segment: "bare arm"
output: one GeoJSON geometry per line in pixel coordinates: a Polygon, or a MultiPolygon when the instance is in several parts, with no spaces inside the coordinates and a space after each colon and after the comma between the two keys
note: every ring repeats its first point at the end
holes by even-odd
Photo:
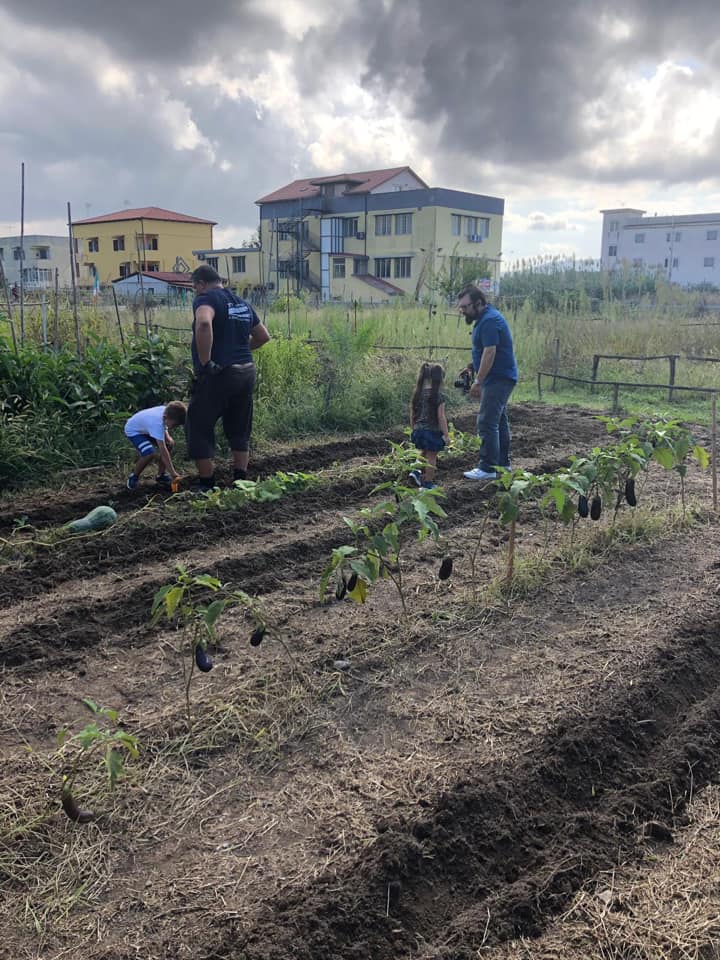
{"type": "Polygon", "coordinates": [[[480,365],[476,377],[469,394],[473,397],[478,397],[483,383],[493,366],[496,353],[496,346],[488,346],[483,349],[480,365]]]}
{"type": "Polygon", "coordinates": [[[180,476],[174,468],[170,452],[164,439],[162,440],[158,440],[158,451],[161,464],[164,472],[170,473],[171,477],[176,478],[180,476]]]}
{"type": "Polygon", "coordinates": [[[449,433],[444,402],[437,407],[437,414],[438,426],[447,444],[449,438],[449,433]]]}
{"type": "Polygon", "coordinates": [[[250,330],[249,343],[251,351],[257,350],[265,344],[271,339],[271,335],[263,323],[261,321],[250,330]]]}
{"type": "Polygon", "coordinates": [[[201,366],[205,366],[210,360],[213,341],[213,334],[212,323],[215,313],[214,309],[208,305],[200,305],[195,312],[195,338],[198,357],[201,366]]]}

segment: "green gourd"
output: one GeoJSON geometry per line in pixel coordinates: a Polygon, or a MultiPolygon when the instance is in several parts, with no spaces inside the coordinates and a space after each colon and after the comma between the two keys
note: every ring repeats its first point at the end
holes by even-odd
{"type": "Polygon", "coordinates": [[[117,515],[114,509],[108,506],[98,506],[88,513],[85,517],[71,522],[67,525],[69,530],[74,533],[80,533],[103,529],[113,524],[117,519],[117,515]]]}

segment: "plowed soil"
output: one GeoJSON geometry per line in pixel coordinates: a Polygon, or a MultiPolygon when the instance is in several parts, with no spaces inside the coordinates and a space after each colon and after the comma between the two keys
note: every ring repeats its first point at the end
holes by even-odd
{"type": "MultiPolygon", "coordinates": [[[[283,470],[323,470],[323,486],[232,512],[197,512],[186,499],[122,491],[122,478],[82,474],[64,489],[24,495],[0,505],[0,535],[7,546],[0,572],[0,746],[2,750],[0,884],[5,901],[0,934],[12,957],[167,960],[337,960],[341,958],[470,960],[548,935],[562,945],[562,918],[579,893],[607,872],[666,851],[685,822],[687,801],[715,778],[720,764],[720,552],[708,478],[694,468],[687,479],[692,522],[598,547],[607,519],[577,527],[574,541],[585,562],[549,559],[570,534],[528,507],[518,528],[518,555],[528,571],[545,556],[541,577],[509,597],[487,586],[504,573],[507,532],[492,513],[479,540],[490,491],[461,477],[474,458],[445,459],[438,478],[445,490],[442,542],[411,543],[405,561],[406,617],[391,583],[382,582],[365,605],[319,601],[318,583],[332,550],[351,539],[344,517],[369,503],[387,436],[364,435],[281,449],[253,461],[256,476],[283,470]],[[258,647],[249,646],[249,618],[234,610],[221,620],[214,670],[193,680],[194,726],[188,731],[177,633],[150,623],[149,611],[156,589],[172,580],[178,561],[194,573],[210,573],[260,598],[276,631],[258,647]],[[57,801],[63,767],[55,752],[57,728],[88,723],[84,697],[118,710],[123,727],[138,737],[142,752],[113,793],[93,764],[78,778],[77,795],[98,814],[89,825],[68,821],[57,801]],[[119,514],[118,524],[98,535],[50,537],[49,531],[101,503],[113,503],[119,514]],[[437,580],[439,561],[448,554],[455,560],[451,580],[437,580]]],[[[546,471],[606,440],[605,427],[587,412],[529,404],[513,408],[514,465],[546,471]]],[[[654,470],[639,497],[655,514],[677,500],[677,480],[654,470]]],[[[473,429],[470,415],[457,426],[473,429]]]]}

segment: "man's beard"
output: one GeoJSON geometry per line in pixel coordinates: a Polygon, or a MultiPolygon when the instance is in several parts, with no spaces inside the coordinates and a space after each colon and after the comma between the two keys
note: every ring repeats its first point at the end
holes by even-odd
{"type": "Polygon", "coordinates": [[[466,314],[465,317],[465,321],[467,325],[471,325],[477,318],[477,312],[476,312],[471,315],[466,314]]]}

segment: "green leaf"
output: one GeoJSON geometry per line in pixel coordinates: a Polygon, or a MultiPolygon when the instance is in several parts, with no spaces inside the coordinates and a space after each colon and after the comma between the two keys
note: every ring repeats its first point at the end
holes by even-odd
{"type": "Polygon", "coordinates": [[[672,469],[674,462],[673,452],[666,447],[656,447],[653,452],[653,457],[664,469],[668,470],[672,469]]]}
{"type": "Polygon", "coordinates": [[[710,463],[710,455],[704,447],[697,445],[692,449],[693,456],[699,464],[702,469],[707,469],[710,463]]]}
{"type": "Polygon", "coordinates": [[[212,602],[207,608],[204,613],[203,619],[205,624],[208,629],[212,629],[215,623],[227,605],[227,600],[222,598],[212,602]]]}
{"type": "Polygon", "coordinates": [[[201,574],[193,577],[191,582],[195,585],[208,588],[213,591],[217,591],[222,585],[220,580],[207,574],[201,574]]]}
{"type": "Polygon", "coordinates": [[[114,749],[110,749],[106,754],[104,758],[110,784],[114,788],[118,778],[124,773],[124,764],[122,756],[120,752],[114,749]]]}
{"type": "Polygon", "coordinates": [[[83,705],[87,707],[92,713],[96,714],[99,712],[99,708],[93,700],[89,698],[83,698],[82,701],[83,705]]]}
{"type": "Polygon", "coordinates": [[[185,587],[181,586],[174,586],[169,589],[165,595],[164,599],[165,603],[165,614],[168,619],[171,619],[174,615],[185,594],[185,587]]]}

